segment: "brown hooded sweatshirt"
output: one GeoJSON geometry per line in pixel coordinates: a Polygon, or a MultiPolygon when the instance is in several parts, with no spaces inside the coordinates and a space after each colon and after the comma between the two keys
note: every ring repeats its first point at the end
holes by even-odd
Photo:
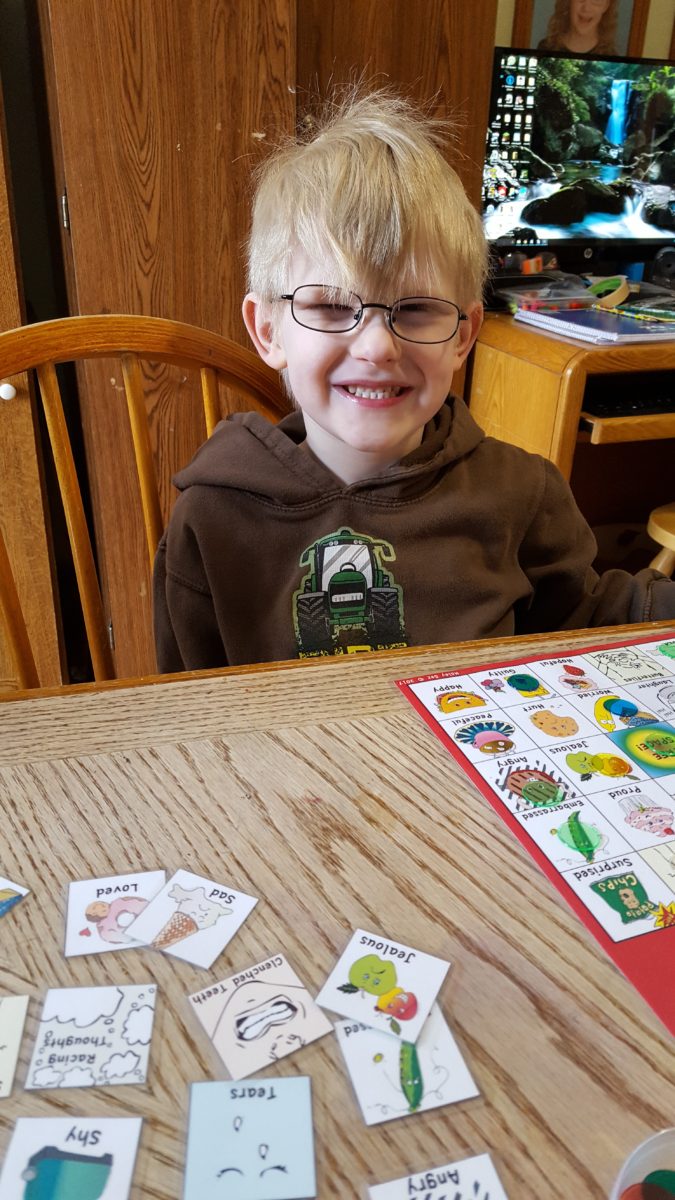
{"type": "Polygon", "coordinates": [[[450,399],[425,429],[420,447],[377,476],[346,486],[306,448],[302,413],[296,412],[275,426],[253,413],[235,415],[221,425],[174,481],[181,493],[156,557],[154,589],[155,635],[159,670],[166,672],[348,652],[634,622],[675,617],[675,583],[648,569],[635,576],[616,569],[599,576],[590,568],[597,547],[562,475],[549,461],[484,435],[461,400],[450,399]]]}

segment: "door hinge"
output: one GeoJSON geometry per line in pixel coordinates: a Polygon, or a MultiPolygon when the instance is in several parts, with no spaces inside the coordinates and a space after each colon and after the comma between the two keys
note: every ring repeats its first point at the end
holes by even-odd
{"type": "Polygon", "coordinates": [[[109,645],[111,650],[115,651],[115,640],[114,635],[113,624],[112,620],[110,620],[107,627],[109,645]]]}
{"type": "Polygon", "coordinates": [[[67,190],[65,187],[61,197],[61,211],[63,229],[70,230],[70,223],[67,190]]]}

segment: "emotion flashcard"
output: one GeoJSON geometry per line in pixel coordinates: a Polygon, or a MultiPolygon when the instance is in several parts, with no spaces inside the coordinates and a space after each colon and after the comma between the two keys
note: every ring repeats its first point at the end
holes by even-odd
{"type": "Polygon", "coordinates": [[[508,754],[516,753],[534,747],[534,743],[527,733],[519,727],[508,713],[499,713],[492,710],[478,715],[474,713],[460,717],[451,723],[444,723],[444,730],[471,763],[480,763],[508,754]]]}
{"type": "Polygon", "coordinates": [[[491,703],[488,692],[476,685],[470,676],[445,676],[439,675],[416,682],[410,686],[412,692],[429,713],[441,721],[457,716],[474,709],[478,711],[487,709],[491,703]]]}
{"type": "Polygon", "coordinates": [[[434,1005],[416,1044],[393,1038],[390,1033],[374,1029],[359,1022],[341,1021],[336,1025],[335,1030],[365,1122],[372,1125],[475,1097],[478,1091],[455,1040],[438,1006],[434,1005]]]}
{"type": "Polygon", "coordinates": [[[570,704],[583,720],[586,733],[580,736],[588,736],[613,732],[617,729],[637,726],[654,719],[653,714],[641,706],[625,688],[601,687],[569,698],[570,704]]]}
{"type": "Polygon", "coordinates": [[[11,1093],[25,1021],[29,999],[28,995],[7,995],[0,998],[0,1098],[7,1098],[11,1093]]]}
{"type": "Polygon", "coordinates": [[[592,803],[580,801],[574,801],[557,809],[541,808],[525,814],[517,814],[528,833],[549,860],[561,871],[586,863],[592,863],[619,856],[630,852],[632,847],[592,803]]]}
{"type": "Polygon", "coordinates": [[[73,882],[69,885],[65,948],[65,957],[136,948],[144,943],[131,937],[127,931],[129,926],[165,884],[165,871],[158,870],[73,882]]]}
{"type": "Polygon", "coordinates": [[[117,1118],[72,1116],[56,1117],[19,1118],[16,1123],[0,1176],[0,1200],[128,1200],[143,1119],[134,1117],[117,1118]]]}
{"type": "Polygon", "coordinates": [[[451,963],[367,931],[357,929],[317,997],[318,1004],[345,1017],[393,1034],[412,1043],[416,1043],[451,963]]]}
{"type": "Polygon", "coordinates": [[[237,974],[188,997],[192,1009],[233,1079],[240,1079],[294,1052],[332,1031],[332,1025],[282,954],[276,954],[241,971],[237,974]]]}
{"type": "Polygon", "coordinates": [[[670,797],[657,782],[650,782],[636,784],[630,783],[594,795],[593,802],[619,832],[632,849],[641,851],[645,848],[675,840],[675,797],[670,797]]]}
{"type": "Polygon", "coordinates": [[[28,889],[5,878],[0,877],[0,918],[8,912],[28,894],[28,889]]]}
{"type": "Polygon", "coordinates": [[[579,737],[592,735],[595,731],[591,723],[566,700],[556,698],[525,704],[516,710],[511,710],[510,715],[514,722],[529,735],[536,745],[544,747],[552,743],[570,740],[579,737]]]}
{"type": "Polygon", "coordinates": [[[645,781],[647,777],[644,771],[625,755],[619,754],[610,739],[612,735],[600,735],[549,746],[546,751],[562,773],[577,784],[581,793],[588,795],[617,786],[618,781],[627,782],[645,781]]]}
{"type": "Polygon", "coordinates": [[[551,692],[560,696],[571,697],[602,687],[606,681],[602,676],[598,676],[591,672],[583,656],[559,656],[549,659],[545,659],[536,663],[536,673],[545,685],[550,688],[551,692]]]}
{"type": "Polygon", "coordinates": [[[565,879],[612,940],[618,942],[661,930],[675,923],[675,916],[671,916],[671,907],[675,905],[675,892],[653,870],[640,854],[632,854],[564,872],[565,879]]]}
{"type": "Polygon", "coordinates": [[[429,1196],[438,1196],[439,1200],[446,1196],[448,1200],[508,1200],[489,1154],[482,1154],[470,1158],[429,1169],[417,1174],[369,1187],[369,1200],[409,1200],[412,1195],[429,1196]]]}
{"type": "Polygon", "coordinates": [[[665,722],[653,722],[634,729],[624,730],[608,735],[613,743],[635,764],[651,777],[658,779],[662,777],[675,775],[675,726],[665,722]]]}
{"type": "Polygon", "coordinates": [[[655,679],[663,676],[663,668],[654,658],[645,654],[633,646],[615,646],[599,651],[586,652],[585,658],[593,670],[618,685],[630,685],[644,680],[655,679]]]}
{"type": "Polygon", "coordinates": [[[550,688],[530,668],[530,664],[524,666],[511,666],[488,668],[483,675],[478,672],[474,673],[473,678],[481,689],[492,696],[492,704],[506,709],[535,699],[551,696],[550,688]]]}
{"type": "Polygon", "coordinates": [[[551,758],[541,753],[530,753],[510,757],[498,762],[478,768],[484,780],[513,813],[527,813],[541,809],[556,809],[578,799],[580,795],[579,791],[559,769],[551,758]]]}
{"type": "Polygon", "coordinates": [[[153,983],[138,985],[49,989],[46,995],[25,1086],[28,1090],[145,1083],[155,1009],[156,987],[153,983]]]}
{"type": "Polygon", "coordinates": [[[231,1200],[310,1200],[316,1196],[316,1182],[310,1077],[250,1078],[246,1083],[200,1082],[191,1085],[184,1193],[183,1200],[210,1200],[215,1197],[231,1200]]]}
{"type": "Polygon", "coordinates": [[[131,937],[141,939],[145,944],[200,967],[209,968],[232,938],[258,902],[256,898],[237,891],[229,885],[207,879],[180,869],[170,879],[132,924],[128,931],[131,937]]]}

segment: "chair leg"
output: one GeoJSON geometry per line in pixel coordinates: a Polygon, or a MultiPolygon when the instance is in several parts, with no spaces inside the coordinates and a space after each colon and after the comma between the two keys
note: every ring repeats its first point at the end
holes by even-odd
{"type": "Polygon", "coordinates": [[[661,572],[667,576],[672,575],[675,568],[675,552],[663,547],[650,563],[650,567],[661,572]]]}

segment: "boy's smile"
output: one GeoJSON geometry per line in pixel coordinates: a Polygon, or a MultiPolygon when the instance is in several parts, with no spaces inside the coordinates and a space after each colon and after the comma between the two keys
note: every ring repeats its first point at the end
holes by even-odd
{"type": "MultiPolygon", "coordinates": [[[[347,332],[319,332],[296,323],[288,302],[275,329],[266,318],[257,297],[249,294],[244,301],[244,318],[253,340],[265,361],[278,370],[286,368],[293,397],[304,415],[308,448],[343,481],[349,483],[377,474],[415,449],[421,442],[425,424],[440,410],[450,390],[453,375],[468,353],[479,329],[482,309],[477,303],[468,308],[469,317],[450,341],[428,344],[402,340],[389,328],[383,310],[366,308],[357,327],[347,332]]],[[[303,284],[331,281],[321,278],[329,268],[309,262],[297,253],[290,283],[291,290],[303,284]]],[[[452,299],[452,289],[433,290],[438,297],[452,299]]]]}

